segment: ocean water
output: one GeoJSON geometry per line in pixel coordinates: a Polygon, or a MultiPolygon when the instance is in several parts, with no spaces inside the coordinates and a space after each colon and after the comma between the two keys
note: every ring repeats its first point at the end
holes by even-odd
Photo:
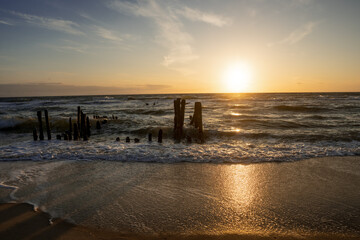
{"type": "Polygon", "coordinates": [[[130,162],[154,162],[165,163],[188,162],[232,163],[285,162],[324,156],[351,156],[360,155],[360,93],[270,93],[268,94],[203,94],[91,96],[37,97],[7,98],[0,98],[0,161],[89,160],[96,160],[130,162]],[[205,144],[199,144],[194,137],[190,145],[184,141],[176,144],[173,139],[173,121],[174,117],[173,102],[176,98],[186,98],[185,131],[187,135],[196,136],[196,132],[189,124],[189,116],[193,114],[195,101],[202,101],[205,144]],[[82,110],[91,118],[92,134],[89,141],[58,141],[55,136],[67,130],[69,116],[75,121],[77,113],[77,106],[81,106],[82,110]],[[46,109],[49,113],[53,141],[32,141],[32,129],[38,125],[36,111],[46,109]],[[118,119],[111,119],[99,130],[95,129],[94,115],[111,117],[113,114],[118,119]],[[159,129],[164,129],[164,143],[157,143],[156,138],[159,129]],[[140,139],[140,143],[124,143],[127,136],[140,139]],[[153,133],[153,142],[147,142],[147,133],[153,133]],[[116,137],[120,137],[120,142],[115,141],[116,137]]]}

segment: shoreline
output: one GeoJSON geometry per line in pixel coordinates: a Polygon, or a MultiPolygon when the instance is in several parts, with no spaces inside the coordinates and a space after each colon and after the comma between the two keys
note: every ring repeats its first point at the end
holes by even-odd
{"type": "MultiPolygon", "coordinates": [[[[332,157],[309,159],[293,162],[285,162],[280,164],[276,162],[249,164],[193,164],[187,163],[165,164],[82,162],[68,162],[47,168],[47,163],[10,163],[2,164],[4,173],[7,166],[16,166],[11,169],[20,169],[24,166],[34,167],[36,173],[45,166],[44,176],[51,176],[49,188],[55,183],[66,185],[71,183],[66,178],[53,179],[55,171],[66,172],[76,167],[85,167],[86,171],[80,180],[98,173],[101,169],[106,172],[106,167],[117,173],[104,181],[104,176],[98,179],[105,183],[119,185],[119,196],[110,201],[100,198],[92,203],[85,203],[84,210],[99,221],[100,225],[83,222],[71,223],[63,218],[54,219],[50,225],[52,210],[45,207],[46,211],[34,210],[37,203],[33,205],[26,203],[26,198],[19,198],[13,203],[0,203],[0,239],[149,239],[213,239],[286,240],[307,239],[311,240],[360,239],[359,230],[356,226],[359,218],[359,205],[356,200],[360,196],[355,184],[359,178],[358,166],[359,156],[353,157],[332,157]],[[206,230],[196,231],[191,226],[186,234],[177,230],[173,234],[171,230],[174,225],[169,224],[167,231],[162,225],[172,219],[186,221],[179,214],[193,214],[199,210],[199,216],[195,216],[195,224],[200,224],[196,221],[204,221],[210,228],[206,230]],[[149,215],[136,221],[161,229],[149,234],[140,229],[128,228],[124,219],[129,214],[142,216],[144,212],[149,215]],[[118,216],[117,220],[109,219],[110,215],[97,215],[93,208],[97,209],[102,205],[108,205],[111,209],[118,209],[113,214],[118,216]],[[328,228],[323,226],[336,226],[331,222],[340,222],[351,231],[337,231],[335,227],[328,228]],[[108,221],[120,224],[117,230],[113,230],[106,224],[108,221]],[[285,221],[301,221],[294,225],[281,223],[285,221]],[[183,208],[176,202],[179,198],[186,203],[183,208]],[[236,223],[240,220],[249,225],[247,228],[236,223]],[[170,219],[163,218],[162,214],[173,214],[170,219]],[[223,216],[230,217],[225,222],[217,219],[223,216]],[[280,217],[273,226],[272,216],[280,217]],[[152,197],[157,194],[162,200],[158,201],[152,197]],[[119,197],[126,200],[115,204],[119,197]],[[270,222],[264,224],[260,222],[270,218],[270,222]],[[212,211],[223,211],[224,216],[212,211]],[[214,179],[209,182],[201,182],[205,179],[214,179]],[[132,211],[127,210],[128,207],[135,207],[132,211]],[[159,203],[164,206],[153,206],[159,203]],[[299,223],[304,225],[298,229],[299,223]],[[225,182],[218,182],[221,178],[225,182]],[[234,209],[240,213],[235,214],[234,209]],[[233,174],[237,174],[235,179],[233,174]],[[148,205],[149,200],[152,204],[148,205]],[[206,218],[201,217],[205,214],[206,218]]],[[[72,195],[60,194],[60,200],[71,199],[72,195]]],[[[75,204],[63,209],[65,213],[72,209],[78,210],[75,204]]],[[[93,186],[84,184],[80,186],[93,191],[93,186]]],[[[50,205],[66,207],[50,201],[50,205]]],[[[83,168],[79,169],[74,175],[81,174],[83,168]]],[[[77,192],[79,197],[87,192],[77,192]]],[[[45,190],[47,195],[50,190],[45,190]]]]}

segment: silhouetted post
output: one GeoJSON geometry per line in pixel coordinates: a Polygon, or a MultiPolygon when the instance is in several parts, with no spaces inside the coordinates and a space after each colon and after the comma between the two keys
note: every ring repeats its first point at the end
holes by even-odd
{"type": "Polygon", "coordinates": [[[148,136],[148,141],[150,141],[151,143],[152,139],[152,133],[149,133],[148,136]]]}
{"type": "Polygon", "coordinates": [[[39,124],[39,138],[40,140],[44,140],[43,128],[42,123],[42,115],[41,111],[37,111],[37,115],[39,124]]]}
{"type": "Polygon", "coordinates": [[[101,129],[101,126],[100,121],[97,121],[96,124],[96,129],[101,129]]]}
{"type": "Polygon", "coordinates": [[[69,136],[69,140],[72,140],[72,134],[73,136],[72,131],[72,120],[70,116],[69,121],[69,128],[68,132],[69,136]]]}
{"type": "Polygon", "coordinates": [[[91,126],[89,117],[87,117],[86,120],[86,133],[87,137],[90,137],[91,133],[91,126]]]}
{"type": "Polygon", "coordinates": [[[180,134],[180,117],[181,115],[180,110],[181,112],[180,105],[180,98],[174,100],[174,114],[175,112],[174,121],[174,137],[176,140],[180,140],[181,135],[180,134]]]}
{"type": "Polygon", "coordinates": [[[161,143],[162,143],[163,134],[163,130],[161,128],[158,133],[158,142],[161,143]]]}
{"type": "Polygon", "coordinates": [[[74,140],[78,140],[79,138],[79,131],[77,123],[74,123],[74,133],[73,134],[74,140]]]}
{"type": "Polygon", "coordinates": [[[202,143],[203,142],[204,142],[203,130],[202,117],[202,107],[201,102],[195,102],[195,107],[194,114],[192,119],[191,124],[194,124],[195,128],[198,128],[199,130],[199,137],[202,143]]]}
{"type": "Polygon", "coordinates": [[[130,143],[130,138],[128,137],[126,137],[126,143],[130,143]]]}
{"type": "Polygon", "coordinates": [[[38,137],[36,128],[34,128],[33,131],[33,137],[34,141],[37,141],[38,137]]]}
{"type": "Polygon", "coordinates": [[[68,133],[66,132],[64,133],[63,134],[64,140],[69,140],[68,135],[68,133]]]}
{"type": "Polygon", "coordinates": [[[46,109],[45,112],[45,121],[46,125],[47,135],[48,140],[51,140],[51,131],[49,121],[48,115],[48,111],[46,109]]]}
{"type": "Polygon", "coordinates": [[[82,130],[81,125],[81,109],[79,105],[77,108],[77,122],[78,128],[80,132],[80,137],[82,137],[81,128],[82,130]]]}
{"type": "Polygon", "coordinates": [[[59,140],[61,140],[61,135],[57,134],[59,135],[56,135],[56,139],[59,140]]]}
{"type": "Polygon", "coordinates": [[[180,138],[182,137],[183,133],[184,118],[185,114],[185,109],[186,101],[187,100],[183,99],[182,98],[180,107],[179,120],[179,126],[180,138]]]}
{"type": "Polygon", "coordinates": [[[80,136],[82,136],[84,141],[87,141],[88,139],[86,131],[86,114],[85,114],[81,112],[81,127],[80,136]]]}

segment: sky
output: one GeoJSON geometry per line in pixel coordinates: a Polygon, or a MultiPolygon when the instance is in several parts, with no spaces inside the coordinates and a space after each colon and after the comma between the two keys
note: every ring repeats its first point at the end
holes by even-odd
{"type": "Polygon", "coordinates": [[[193,93],[254,92],[333,92],[360,91],[360,0],[165,0],[0,0],[0,97],[15,96],[26,96],[122,94],[193,93]]]}

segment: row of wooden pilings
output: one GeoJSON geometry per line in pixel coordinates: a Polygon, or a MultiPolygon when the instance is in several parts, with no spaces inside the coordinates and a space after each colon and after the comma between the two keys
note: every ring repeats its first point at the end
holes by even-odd
{"type": "MultiPolygon", "coordinates": [[[[57,135],[56,137],[59,141],[63,137],[64,140],[78,140],[82,139],[87,142],[91,134],[91,126],[89,117],[84,114],[79,105],[77,108],[77,120],[73,124],[71,116],[69,119],[69,129],[61,135],[57,135]]],[[[185,112],[186,100],[178,98],[179,99],[174,100],[174,111],[175,115],[174,120],[174,139],[179,143],[185,136],[187,141],[187,142],[191,142],[191,137],[185,134],[183,129],[184,125],[185,112]]],[[[202,107],[201,102],[195,102],[194,111],[193,116],[190,116],[190,125],[194,125],[195,129],[199,130],[197,138],[203,143],[204,139],[202,119],[202,107]]],[[[33,130],[33,136],[34,142],[39,139],[44,141],[44,133],[43,129],[42,112],[37,110],[37,115],[39,127],[39,136],[35,127],[33,130]]],[[[51,132],[49,120],[48,111],[44,110],[47,135],[48,140],[51,140],[51,132]]],[[[161,143],[162,141],[163,132],[161,128],[158,133],[158,142],[161,143]]],[[[96,121],[96,128],[100,130],[101,126],[100,121],[96,121]]],[[[149,141],[152,141],[152,135],[153,134],[149,133],[148,138],[149,141]]],[[[100,119],[103,117],[95,116],[94,115],[94,119],[100,119]]],[[[130,138],[126,137],[126,142],[130,142],[130,138]]],[[[139,139],[135,138],[134,141],[139,143],[139,139]]],[[[108,121],[106,119],[101,123],[105,123],[108,121]]],[[[112,116],[112,119],[117,119],[117,117],[112,116]]],[[[115,141],[120,141],[119,137],[115,141]]]]}
{"type": "MultiPolygon", "coordinates": [[[[72,123],[72,117],[69,118],[69,129],[61,135],[57,135],[56,137],[59,141],[63,136],[64,140],[78,140],[83,139],[84,141],[88,140],[91,134],[91,126],[89,117],[84,114],[79,105],[77,109],[77,121],[74,123],[72,123]]],[[[34,141],[38,140],[44,140],[44,134],[42,116],[42,111],[37,111],[38,124],[39,128],[39,136],[35,127],[33,130],[33,137],[34,141]]],[[[47,135],[48,140],[51,140],[51,130],[49,120],[48,111],[44,109],[47,135]]],[[[97,121],[97,128],[99,128],[98,123],[97,121]]]]}

